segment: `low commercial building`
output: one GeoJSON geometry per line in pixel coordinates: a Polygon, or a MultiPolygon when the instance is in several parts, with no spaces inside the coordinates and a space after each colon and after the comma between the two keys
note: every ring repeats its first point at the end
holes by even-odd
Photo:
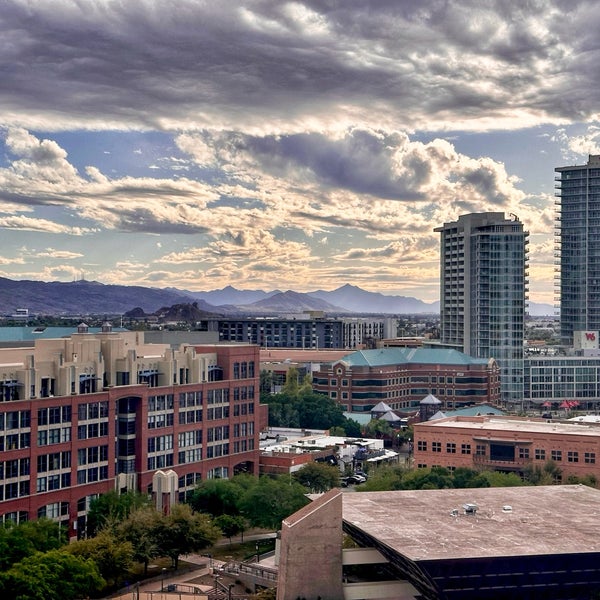
{"type": "Polygon", "coordinates": [[[522,472],[533,467],[542,467],[549,461],[553,461],[559,469],[564,482],[570,476],[582,477],[593,476],[600,479],[600,423],[562,421],[517,417],[483,415],[479,416],[455,416],[414,424],[414,462],[417,467],[443,466],[452,469],[460,467],[505,471],[522,472]]]}
{"type": "MultiPolygon", "coordinates": [[[[384,439],[353,438],[338,436],[331,436],[324,432],[284,439],[288,436],[278,435],[261,442],[260,469],[260,474],[290,474],[300,469],[309,462],[323,462],[339,466],[342,473],[347,468],[351,469],[363,469],[367,470],[384,462],[396,462],[399,456],[397,452],[384,448],[384,439]]],[[[269,428],[269,435],[273,434],[278,428],[269,428]]]]}
{"type": "Polygon", "coordinates": [[[209,331],[217,331],[221,341],[233,341],[257,344],[265,348],[330,349],[352,349],[375,346],[378,340],[395,335],[396,320],[391,318],[329,317],[320,312],[310,311],[309,312],[285,316],[237,317],[222,317],[209,319],[201,325],[209,331]]]}
{"type": "Polygon", "coordinates": [[[283,521],[281,531],[277,600],[319,597],[324,600],[381,598],[435,600],[563,600],[567,598],[594,598],[600,591],[600,554],[596,529],[600,503],[600,491],[582,485],[529,487],[427,490],[352,493],[332,490],[283,521]],[[355,543],[354,548],[343,542],[343,533],[355,543]]]}
{"type": "Polygon", "coordinates": [[[455,350],[442,348],[384,348],[380,349],[357,351],[329,364],[313,374],[313,390],[326,394],[342,405],[345,411],[352,413],[370,412],[382,400],[394,410],[418,410],[420,401],[430,394],[441,400],[440,408],[446,409],[482,402],[497,404],[500,399],[500,371],[495,359],[476,359],[455,350]]]}
{"type": "Polygon", "coordinates": [[[259,347],[243,344],[220,344],[172,347],[168,344],[145,344],[143,332],[113,332],[108,323],[100,333],[90,333],[83,323],[76,333],[67,338],[37,340],[34,347],[0,348],[0,520],[22,521],[45,516],[61,522],[73,536],[84,532],[90,500],[110,490],[135,490],[152,495],[157,505],[167,510],[169,504],[182,500],[200,479],[230,476],[240,471],[258,474],[259,431],[266,424],[267,410],[259,404],[259,347]]]}

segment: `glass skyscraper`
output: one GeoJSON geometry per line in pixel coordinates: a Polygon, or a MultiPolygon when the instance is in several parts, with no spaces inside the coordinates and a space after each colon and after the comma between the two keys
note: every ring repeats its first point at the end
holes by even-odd
{"type": "Polygon", "coordinates": [[[528,234],[516,216],[505,217],[504,213],[490,212],[463,215],[455,222],[446,223],[435,231],[441,233],[441,273],[440,277],[441,341],[443,345],[453,346],[476,358],[495,358],[501,369],[501,397],[504,404],[523,403],[524,322],[527,285],[527,254],[528,234]]]}
{"type": "Polygon", "coordinates": [[[556,252],[560,265],[560,272],[557,276],[557,289],[559,293],[560,307],[561,339],[566,345],[573,345],[573,331],[600,331],[600,155],[589,155],[587,165],[559,167],[554,170],[560,174],[555,178],[557,182],[556,252]]]}

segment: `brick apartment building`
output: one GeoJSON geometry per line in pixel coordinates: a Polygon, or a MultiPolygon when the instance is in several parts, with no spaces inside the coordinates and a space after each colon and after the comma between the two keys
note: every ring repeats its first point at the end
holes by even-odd
{"type": "Polygon", "coordinates": [[[475,403],[498,403],[500,399],[500,371],[495,359],[476,359],[455,350],[442,348],[406,348],[396,347],[354,352],[323,367],[313,374],[313,387],[315,391],[324,393],[336,400],[349,412],[370,412],[374,406],[383,401],[395,410],[418,409],[420,401],[430,394],[441,400],[440,409],[454,408],[475,403]]]}
{"type": "Polygon", "coordinates": [[[90,500],[110,490],[136,490],[151,494],[157,506],[166,510],[169,504],[182,500],[200,479],[231,476],[240,471],[258,474],[259,431],[266,423],[266,408],[259,405],[259,347],[245,344],[189,345],[174,349],[168,344],[144,344],[143,332],[113,332],[108,324],[98,334],[91,334],[83,324],[70,338],[37,340],[34,347],[0,348],[0,520],[24,521],[46,516],[67,525],[71,536],[83,534],[90,500]]]}
{"type": "Polygon", "coordinates": [[[592,476],[600,477],[600,424],[587,422],[549,421],[543,419],[486,415],[469,417],[456,416],[420,423],[414,425],[414,462],[417,467],[443,466],[451,469],[462,467],[511,472],[522,472],[530,467],[542,467],[550,460],[557,464],[564,482],[570,475],[579,477],[592,476]]]}

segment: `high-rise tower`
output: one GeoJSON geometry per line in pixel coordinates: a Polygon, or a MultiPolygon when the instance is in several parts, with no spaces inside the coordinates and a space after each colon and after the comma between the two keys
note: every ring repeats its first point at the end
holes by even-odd
{"type": "Polygon", "coordinates": [[[503,403],[523,403],[523,359],[524,321],[527,286],[527,254],[528,234],[516,216],[512,215],[507,219],[502,212],[461,215],[456,222],[447,223],[434,230],[441,233],[441,304],[441,343],[456,347],[476,358],[494,357],[501,367],[501,394],[503,403]]]}
{"type": "Polygon", "coordinates": [[[559,293],[560,307],[561,338],[564,344],[572,345],[574,331],[600,331],[600,155],[589,155],[587,165],[559,167],[554,170],[560,175],[555,178],[557,182],[556,250],[560,265],[560,274],[557,274],[557,289],[559,293]]]}

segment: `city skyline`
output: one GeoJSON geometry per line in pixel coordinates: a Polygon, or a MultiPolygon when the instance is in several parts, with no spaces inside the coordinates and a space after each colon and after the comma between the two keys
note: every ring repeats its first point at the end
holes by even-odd
{"type": "Polygon", "coordinates": [[[530,300],[552,304],[554,296],[554,167],[587,163],[587,155],[600,153],[600,132],[596,99],[597,15],[592,2],[495,2],[482,7],[479,2],[323,2],[227,1],[212,5],[186,0],[173,4],[148,0],[33,3],[8,0],[0,20],[3,84],[0,94],[0,277],[70,281],[74,279],[209,291],[231,285],[239,289],[332,290],[348,282],[370,291],[411,296],[430,302],[439,299],[439,239],[434,229],[467,213],[494,211],[517,215],[530,235],[529,259],[530,300]]]}

